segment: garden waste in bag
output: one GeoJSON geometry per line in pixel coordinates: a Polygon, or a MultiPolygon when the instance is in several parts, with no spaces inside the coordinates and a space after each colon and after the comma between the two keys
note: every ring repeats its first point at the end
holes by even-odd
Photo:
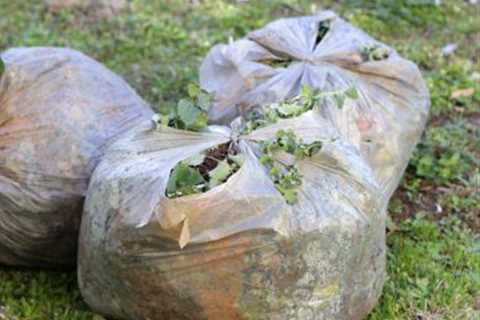
{"type": "MultiPolygon", "coordinates": [[[[82,294],[91,307],[106,316],[125,320],[152,319],[198,320],[203,319],[363,319],[375,305],[383,286],[385,267],[385,221],[388,202],[401,177],[425,124],[429,106],[428,91],[416,66],[330,12],[323,12],[315,16],[280,19],[236,42],[214,47],[201,67],[201,85],[216,96],[208,116],[213,124],[206,129],[194,132],[146,122],[126,133],[109,147],[93,175],[87,197],[80,235],[79,280],[82,294]],[[170,196],[171,180],[180,165],[195,167],[197,157],[223,145],[234,146],[234,155],[242,158],[237,170],[221,183],[203,191],[170,196]],[[301,182],[295,185],[294,197],[279,181],[296,171],[301,182]],[[278,163],[287,173],[272,172],[278,163]]],[[[209,181],[198,178],[198,189],[203,187],[209,181]]]]}
{"type": "Polygon", "coordinates": [[[90,176],[100,156],[100,148],[109,140],[137,124],[143,119],[150,119],[152,112],[142,99],[119,77],[94,60],[74,50],[55,48],[14,48],[1,53],[4,69],[0,77],[0,263],[8,265],[54,267],[75,266],[78,232],[85,194],[90,176]]]}

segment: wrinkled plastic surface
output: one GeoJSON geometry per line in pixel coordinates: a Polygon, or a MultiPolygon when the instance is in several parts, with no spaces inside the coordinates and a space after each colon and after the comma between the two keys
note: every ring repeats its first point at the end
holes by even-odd
{"type": "Polygon", "coordinates": [[[75,265],[78,232],[85,194],[90,176],[98,160],[101,148],[106,142],[152,115],[152,111],[123,80],[97,62],[74,50],[55,48],[16,48],[5,51],[1,56],[7,67],[0,79],[0,263],[9,265],[59,267],[75,265]]]}
{"type": "Polygon", "coordinates": [[[363,62],[355,58],[361,43],[374,41],[328,11],[313,17],[282,19],[250,34],[257,42],[245,38],[226,46],[215,46],[202,65],[202,86],[216,93],[216,104],[211,114],[216,120],[226,122],[251,106],[277,100],[296,94],[302,82],[321,89],[340,89],[354,84],[360,95],[359,100],[350,100],[340,109],[329,98],[299,117],[283,120],[244,136],[240,135],[236,121],[226,126],[211,126],[209,132],[197,133],[168,128],[154,129],[152,124],[146,123],[127,133],[106,151],[106,155],[95,171],[87,197],[81,231],[79,258],[79,281],[83,296],[94,309],[108,316],[126,320],[141,319],[299,319],[363,319],[375,305],[383,286],[385,262],[385,218],[388,201],[400,178],[424,127],[429,105],[428,92],[416,66],[400,57],[392,50],[388,60],[363,62]],[[170,171],[178,161],[230,140],[237,141],[245,160],[243,166],[225,183],[205,193],[170,199],[164,196],[170,171]],[[323,147],[317,155],[297,162],[303,178],[298,203],[292,206],[286,204],[258,160],[258,142],[274,137],[278,129],[291,129],[306,142],[323,141],[323,147]],[[273,69],[255,62],[258,58],[275,55],[299,57],[288,69],[273,69]],[[312,39],[321,19],[332,19],[331,30],[312,54],[312,39]]]}

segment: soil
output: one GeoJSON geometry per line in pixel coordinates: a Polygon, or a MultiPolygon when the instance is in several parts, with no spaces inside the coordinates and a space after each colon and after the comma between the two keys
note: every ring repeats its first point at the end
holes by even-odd
{"type": "MultiPolygon", "coordinates": [[[[209,179],[209,172],[216,168],[219,162],[225,160],[229,155],[233,155],[237,154],[235,148],[232,148],[232,142],[228,142],[220,145],[215,148],[210,149],[206,152],[206,156],[204,162],[197,167],[204,178],[208,181],[209,179]]],[[[231,163],[230,159],[228,163],[231,163]]]]}
{"type": "Polygon", "coordinates": [[[438,221],[450,216],[456,216],[469,226],[474,232],[480,232],[480,208],[475,209],[471,212],[467,212],[460,214],[451,208],[444,208],[439,204],[441,195],[450,192],[466,197],[470,196],[470,193],[476,191],[468,190],[456,190],[455,186],[449,186],[448,188],[431,184],[423,180],[415,194],[413,199],[408,190],[403,187],[399,187],[392,198],[400,200],[402,207],[402,212],[396,213],[391,213],[390,216],[395,223],[399,223],[408,219],[413,218],[419,213],[421,212],[426,215],[425,218],[436,221],[438,221]]]}

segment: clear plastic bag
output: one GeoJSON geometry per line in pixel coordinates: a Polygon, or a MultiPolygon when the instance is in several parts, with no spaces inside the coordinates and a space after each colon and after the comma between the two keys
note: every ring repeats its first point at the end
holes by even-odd
{"type": "Polygon", "coordinates": [[[90,176],[100,156],[100,149],[106,142],[151,116],[153,112],[123,80],[97,62],[76,51],[57,48],[14,48],[1,53],[1,57],[7,67],[0,77],[0,263],[10,265],[53,267],[74,266],[76,262],[78,232],[85,194],[90,176]]]}

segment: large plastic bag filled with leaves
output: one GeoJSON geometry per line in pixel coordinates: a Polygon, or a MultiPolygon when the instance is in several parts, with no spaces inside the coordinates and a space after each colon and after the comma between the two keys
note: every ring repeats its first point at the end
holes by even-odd
{"type": "Polygon", "coordinates": [[[398,55],[395,50],[377,41],[329,11],[323,11],[314,16],[280,19],[250,33],[244,38],[226,45],[222,44],[213,47],[204,60],[200,69],[200,79],[202,87],[215,95],[215,104],[210,110],[210,120],[214,122],[226,122],[254,107],[298,95],[304,85],[323,91],[345,91],[350,87],[355,87],[359,96],[355,104],[339,109],[334,106],[342,103],[342,95],[331,94],[331,105],[321,110],[344,138],[355,146],[373,169],[386,197],[390,196],[396,187],[403,171],[407,164],[413,148],[423,128],[430,103],[428,90],[416,65],[398,55]]]}
{"type": "Polygon", "coordinates": [[[425,125],[429,104],[428,91],[416,66],[329,12],[312,17],[282,19],[254,32],[246,39],[212,49],[201,68],[201,85],[216,96],[212,106],[207,109],[204,97],[192,90],[198,102],[182,101],[168,117],[155,117],[160,126],[147,123],[128,132],[108,148],[92,179],[86,202],[80,237],[79,281],[83,296],[94,309],[107,316],[125,320],[142,319],[286,319],[363,319],[374,306],[381,292],[385,269],[385,223],[388,201],[400,178],[425,125]],[[207,120],[207,113],[212,123],[224,122],[224,126],[214,125],[201,129],[207,120]],[[292,63],[286,67],[276,65],[277,61],[292,63]]]}
{"type": "Polygon", "coordinates": [[[0,80],[0,264],[30,266],[58,267],[75,265],[78,232],[84,199],[91,173],[99,159],[100,149],[107,141],[139,123],[142,119],[151,118],[152,111],[122,79],[94,60],[76,51],[58,48],[14,48],[1,53],[0,80]]]}

